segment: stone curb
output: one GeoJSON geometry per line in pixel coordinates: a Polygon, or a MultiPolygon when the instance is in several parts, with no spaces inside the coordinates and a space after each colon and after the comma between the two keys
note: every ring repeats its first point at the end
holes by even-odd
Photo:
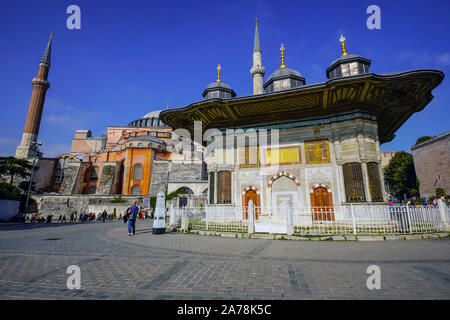
{"type": "Polygon", "coordinates": [[[450,235],[449,233],[417,234],[394,235],[372,236],[363,236],[341,235],[335,235],[315,237],[308,237],[273,234],[254,234],[226,232],[222,232],[199,230],[191,230],[188,234],[194,234],[214,236],[218,236],[226,238],[238,238],[272,240],[280,240],[303,241],[374,241],[397,240],[414,240],[425,239],[448,238],[450,235]]]}

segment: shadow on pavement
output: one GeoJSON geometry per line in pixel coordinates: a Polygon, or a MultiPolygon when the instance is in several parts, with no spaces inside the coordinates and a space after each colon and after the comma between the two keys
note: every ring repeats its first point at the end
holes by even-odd
{"type": "Polygon", "coordinates": [[[0,223],[0,232],[2,231],[19,230],[28,230],[40,228],[54,228],[71,226],[80,225],[92,225],[107,224],[111,224],[120,225],[119,223],[115,222],[107,222],[103,223],[99,222],[75,223],[47,223],[43,222],[45,223],[0,223]]]}

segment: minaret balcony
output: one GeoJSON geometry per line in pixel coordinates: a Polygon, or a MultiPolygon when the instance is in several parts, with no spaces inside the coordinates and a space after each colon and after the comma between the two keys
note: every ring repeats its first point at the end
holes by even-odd
{"type": "Polygon", "coordinates": [[[253,66],[250,71],[251,75],[254,76],[256,74],[261,74],[263,77],[265,73],[265,68],[262,66],[253,66]]]}

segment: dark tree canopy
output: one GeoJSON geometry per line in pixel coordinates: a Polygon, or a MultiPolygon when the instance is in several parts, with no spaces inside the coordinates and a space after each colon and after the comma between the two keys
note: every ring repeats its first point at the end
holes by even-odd
{"type": "Polygon", "coordinates": [[[391,190],[397,198],[403,198],[403,194],[406,194],[407,198],[417,194],[417,190],[419,190],[417,177],[416,177],[412,154],[402,151],[396,153],[389,163],[384,172],[384,176],[386,181],[389,185],[391,190]]]}
{"type": "Polygon", "coordinates": [[[419,137],[416,142],[415,145],[419,144],[420,143],[424,142],[433,138],[435,136],[421,136],[423,137],[419,137]]]}
{"type": "MultiPolygon", "coordinates": [[[[32,164],[28,160],[24,159],[20,159],[11,156],[7,157],[0,157],[0,176],[3,181],[5,177],[9,177],[9,183],[12,184],[14,183],[14,177],[19,176],[24,179],[28,178],[31,174],[32,164]]],[[[37,168],[34,169],[37,170],[37,168]]]]}

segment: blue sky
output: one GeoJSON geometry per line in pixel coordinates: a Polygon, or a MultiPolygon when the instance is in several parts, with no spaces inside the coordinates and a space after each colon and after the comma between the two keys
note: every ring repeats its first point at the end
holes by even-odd
{"type": "MultiPolygon", "coordinates": [[[[152,110],[164,109],[168,101],[171,108],[182,107],[202,99],[201,94],[208,84],[216,80],[216,67],[220,62],[222,81],[230,84],[239,96],[252,95],[252,80],[250,74],[255,18],[258,18],[261,41],[263,65],[266,69],[265,79],[280,66],[280,43],[285,45],[286,65],[301,72],[307,83],[326,81],[325,69],[340,53],[339,37],[342,32],[347,39],[347,50],[372,60],[371,72],[381,73],[424,68],[441,69],[447,76],[450,71],[450,42],[447,35],[450,30],[450,1],[363,1],[359,0],[301,1],[232,1],[203,1],[95,0],[84,1],[42,0],[38,1],[4,0],[0,4],[0,58],[2,62],[2,75],[0,79],[0,155],[13,155],[21,137],[32,91],[31,79],[36,75],[38,64],[47,43],[50,31],[54,31],[51,68],[49,78],[51,86],[47,93],[39,137],[44,143],[42,149],[47,157],[69,151],[75,129],[91,129],[96,136],[106,132],[106,125],[125,125],[152,110]],[[381,8],[381,30],[369,30],[366,26],[366,8],[374,3],[381,8]],[[70,30],[66,27],[67,7],[76,3],[81,9],[81,30],[70,30]]],[[[437,89],[433,91],[434,99],[424,110],[412,116],[397,132],[393,141],[382,145],[382,151],[409,150],[419,136],[437,135],[449,130],[448,102],[450,97],[448,75],[437,89]]]]}

